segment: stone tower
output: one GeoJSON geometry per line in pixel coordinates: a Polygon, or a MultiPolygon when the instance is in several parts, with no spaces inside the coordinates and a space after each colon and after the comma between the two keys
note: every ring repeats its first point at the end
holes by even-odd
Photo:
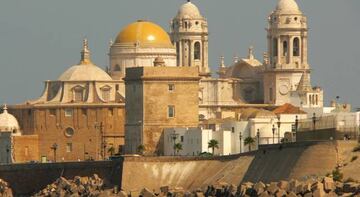
{"type": "MultiPolygon", "coordinates": [[[[287,103],[302,105],[306,103],[301,97],[304,92],[300,95],[298,91],[298,87],[303,75],[306,75],[308,82],[306,83],[310,84],[310,67],[308,63],[308,35],[307,18],[301,11],[295,0],[279,0],[276,9],[272,12],[268,18],[268,22],[267,35],[269,60],[265,66],[264,83],[264,101],[271,104],[280,105],[287,103]]],[[[307,91],[312,91],[311,86],[307,91]]]]}
{"type": "Polygon", "coordinates": [[[207,21],[201,14],[199,10],[193,3],[188,0],[188,2],[182,5],[179,10],[176,16],[172,19],[171,24],[171,39],[173,43],[176,47],[177,57],[177,66],[199,67],[199,72],[202,77],[210,76],[210,71],[208,63],[208,26],[207,21]]]}

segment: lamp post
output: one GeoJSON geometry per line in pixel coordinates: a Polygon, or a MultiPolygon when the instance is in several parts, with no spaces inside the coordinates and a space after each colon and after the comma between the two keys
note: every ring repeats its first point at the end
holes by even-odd
{"type": "Polygon", "coordinates": [[[257,129],[257,135],[258,147],[260,144],[260,129],[257,129]]]}
{"type": "Polygon", "coordinates": [[[239,133],[240,147],[240,153],[242,153],[242,132],[239,133]]]}
{"type": "Polygon", "coordinates": [[[296,115],[295,120],[295,132],[299,131],[298,130],[298,126],[299,120],[298,119],[298,115],[296,115]]]}
{"type": "Polygon", "coordinates": [[[56,153],[58,146],[57,142],[56,144],[55,142],[51,147],[52,151],[53,149],[54,157],[54,161],[56,164],[56,153]]]}
{"type": "Polygon", "coordinates": [[[280,132],[281,134],[280,129],[281,125],[280,118],[279,116],[278,118],[278,123],[277,121],[278,131],[278,143],[280,143],[280,132]]]}
{"type": "Polygon", "coordinates": [[[273,144],[275,144],[274,140],[275,136],[275,131],[276,129],[274,124],[273,123],[272,128],[273,140],[273,144]]]}
{"type": "Polygon", "coordinates": [[[171,134],[171,136],[173,140],[173,145],[174,157],[176,154],[176,150],[175,146],[177,137],[179,134],[178,135],[174,129],[173,134],[171,134]]]}
{"type": "Polygon", "coordinates": [[[316,120],[317,122],[316,117],[316,113],[313,113],[312,122],[313,120],[313,129],[315,132],[316,128],[316,120]]]}

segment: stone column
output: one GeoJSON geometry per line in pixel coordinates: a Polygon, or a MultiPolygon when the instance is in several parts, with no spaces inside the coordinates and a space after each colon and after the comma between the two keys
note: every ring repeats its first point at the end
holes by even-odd
{"type": "Polygon", "coordinates": [[[290,64],[294,62],[293,59],[293,41],[294,37],[293,36],[289,36],[289,42],[288,40],[289,45],[288,48],[289,46],[288,51],[288,63],[290,64]]]}
{"type": "Polygon", "coordinates": [[[183,66],[183,54],[182,47],[183,49],[182,44],[183,46],[182,40],[180,40],[177,42],[179,49],[179,54],[176,54],[179,56],[178,61],[179,59],[178,66],[183,66]]]}

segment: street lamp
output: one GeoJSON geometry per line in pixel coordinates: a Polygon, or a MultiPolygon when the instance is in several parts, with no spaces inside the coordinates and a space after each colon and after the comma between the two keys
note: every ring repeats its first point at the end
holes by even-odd
{"type": "Polygon", "coordinates": [[[313,129],[315,132],[316,128],[316,113],[313,113],[312,122],[313,120],[313,129]]]}
{"type": "Polygon", "coordinates": [[[275,136],[275,131],[276,129],[274,124],[273,123],[272,128],[273,140],[273,144],[275,144],[274,140],[275,136]]]}
{"type": "Polygon", "coordinates": [[[242,153],[242,132],[239,133],[240,147],[240,153],[242,153]]]}
{"type": "Polygon", "coordinates": [[[173,140],[173,145],[174,157],[176,154],[176,150],[175,143],[176,145],[176,140],[179,134],[177,134],[175,130],[173,130],[173,134],[171,134],[171,136],[173,140]]]}
{"type": "Polygon", "coordinates": [[[280,117],[279,115],[277,124],[278,128],[278,143],[280,143],[280,128],[281,126],[280,117]]]}
{"type": "Polygon", "coordinates": [[[56,162],[56,153],[58,146],[58,145],[59,144],[55,143],[51,146],[52,151],[53,149],[54,155],[54,162],[56,162]]]}
{"type": "Polygon", "coordinates": [[[296,114],[295,121],[295,132],[299,131],[298,130],[298,124],[299,122],[298,117],[296,114]]]}

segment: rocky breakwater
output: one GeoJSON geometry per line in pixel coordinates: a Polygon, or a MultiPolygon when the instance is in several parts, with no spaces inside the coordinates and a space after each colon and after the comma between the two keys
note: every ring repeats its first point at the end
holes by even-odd
{"type": "Polygon", "coordinates": [[[1,179],[0,180],[0,197],[12,197],[13,195],[12,196],[12,191],[9,187],[7,182],[6,182],[1,179]]]}

